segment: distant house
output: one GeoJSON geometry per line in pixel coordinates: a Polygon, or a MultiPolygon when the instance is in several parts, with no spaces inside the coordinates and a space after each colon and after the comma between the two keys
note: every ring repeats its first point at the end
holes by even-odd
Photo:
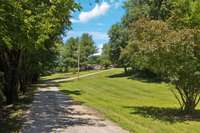
{"type": "Polygon", "coordinates": [[[103,69],[103,66],[101,65],[94,65],[94,69],[97,70],[103,69]]]}
{"type": "Polygon", "coordinates": [[[99,64],[95,65],[92,65],[82,66],[81,65],[80,70],[84,71],[85,70],[99,70],[105,68],[101,65],[97,65],[99,64]]]}

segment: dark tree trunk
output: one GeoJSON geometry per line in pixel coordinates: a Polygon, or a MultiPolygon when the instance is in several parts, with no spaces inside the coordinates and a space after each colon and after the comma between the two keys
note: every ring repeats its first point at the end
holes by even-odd
{"type": "Polygon", "coordinates": [[[189,114],[193,114],[195,112],[195,108],[198,104],[200,100],[199,91],[195,89],[195,88],[188,85],[184,85],[180,84],[186,82],[184,81],[177,81],[175,85],[176,85],[176,89],[178,93],[180,96],[180,97],[174,92],[173,92],[181,107],[181,109],[184,113],[189,114]]]}
{"type": "Polygon", "coordinates": [[[128,71],[128,70],[126,66],[124,66],[124,70],[127,75],[128,71]]]}
{"type": "Polygon", "coordinates": [[[5,87],[5,95],[7,100],[7,104],[11,104],[17,101],[18,99],[18,88],[19,82],[16,68],[10,68],[6,74],[5,72],[5,78],[6,82],[5,87]]]}
{"type": "Polygon", "coordinates": [[[188,98],[186,101],[184,108],[184,112],[187,114],[191,114],[194,113],[196,105],[195,104],[195,100],[192,98],[188,98]]]}
{"type": "Polygon", "coordinates": [[[21,79],[20,80],[20,90],[23,94],[24,95],[26,91],[27,87],[26,88],[27,82],[25,80],[21,79]]]}
{"type": "Polygon", "coordinates": [[[37,82],[39,78],[39,74],[38,73],[34,73],[32,76],[32,83],[36,83],[37,82]]]}
{"type": "Polygon", "coordinates": [[[3,61],[3,66],[2,64],[4,74],[5,84],[5,91],[6,100],[8,104],[11,104],[17,101],[18,99],[18,95],[19,81],[19,77],[18,72],[19,72],[18,68],[20,56],[20,50],[12,50],[4,49],[2,54],[1,55],[0,61],[3,61]]]}

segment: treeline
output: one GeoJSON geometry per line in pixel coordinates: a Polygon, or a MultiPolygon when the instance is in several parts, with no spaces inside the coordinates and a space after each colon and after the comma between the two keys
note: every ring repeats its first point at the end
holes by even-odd
{"type": "Polygon", "coordinates": [[[124,67],[126,72],[128,67],[133,69],[131,70],[147,70],[169,81],[174,84],[176,89],[172,91],[180,105],[181,109],[188,113],[193,113],[200,100],[200,0],[128,0],[125,4],[126,13],[121,22],[113,25],[109,32],[110,41],[109,44],[109,59],[116,65],[124,67]]]}
{"type": "Polygon", "coordinates": [[[80,36],[82,37],[71,37],[64,43],[60,43],[58,50],[59,52],[57,59],[57,64],[54,70],[55,71],[60,72],[64,72],[71,71],[75,72],[77,71],[78,63],[78,56],[80,56],[80,61],[79,59],[81,71],[82,70],[97,69],[105,69],[109,68],[112,64],[112,63],[109,58],[109,49],[110,45],[106,44],[104,44],[102,49],[97,48],[92,37],[92,36],[87,33],[84,33],[80,36]]]}
{"type": "Polygon", "coordinates": [[[72,70],[73,72],[77,71],[78,57],[79,55],[80,57],[80,67],[87,67],[88,64],[90,64],[90,61],[93,60],[94,54],[97,53],[97,47],[96,47],[94,42],[92,36],[87,33],[83,33],[81,37],[76,37],[78,38],[72,37],[70,37],[66,42],[61,44],[59,50],[59,56],[57,60],[58,62],[58,64],[56,68],[55,67],[56,71],[62,71],[60,72],[72,70]]]}
{"type": "Polygon", "coordinates": [[[20,93],[25,93],[28,86],[32,83],[38,81],[39,75],[52,68],[55,64],[55,60],[59,51],[57,49],[61,40],[60,35],[64,33],[65,30],[70,28],[70,16],[71,12],[75,10],[80,8],[79,5],[74,2],[74,0],[9,0],[0,0],[0,101],[4,100],[9,104],[16,102],[20,93]]]}

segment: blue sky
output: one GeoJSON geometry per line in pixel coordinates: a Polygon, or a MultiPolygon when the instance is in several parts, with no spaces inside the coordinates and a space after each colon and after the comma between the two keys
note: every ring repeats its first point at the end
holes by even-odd
{"type": "Polygon", "coordinates": [[[77,11],[74,13],[72,13],[72,19],[71,17],[72,25],[72,30],[68,31],[67,32],[66,37],[64,37],[64,41],[65,41],[70,37],[77,37],[81,36],[82,33],[88,33],[92,36],[95,43],[97,47],[101,48],[104,43],[108,42],[109,39],[107,33],[111,26],[116,23],[121,21],[120,20],[125,12],[123,8],[123,2],[126,0],[102,0],[98,3],[93,2],[96,0],[76,0],[77,2],[81,4],[82,8],[81,11],[77,11]]]}

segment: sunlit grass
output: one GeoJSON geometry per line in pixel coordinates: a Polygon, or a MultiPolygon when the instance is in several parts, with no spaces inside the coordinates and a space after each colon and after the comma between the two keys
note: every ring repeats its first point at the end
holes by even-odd
{"type": "Polygon", "coordinates": [[[177,132],[186,133],[192,132],[193,133],[198,133],[200,130],[200,123],[197,118],[197,120],[187,120],[179,116],[179,112],[178,108],[179,106],[170,89],[172,86],[165,83],[157,83],[153,82],[143,79],[135,79],[128,76],[123,75],[123,69],[115,69],[88,77],[82,79],[78,81],[73,81],[61,84],[61,91],[71,96],[76,100],[81,102],[98,110],[104,114],[108,118],[116,122],[122,127],[127,129],[132,132],[141,133],[173,133],[177,132]]]}

